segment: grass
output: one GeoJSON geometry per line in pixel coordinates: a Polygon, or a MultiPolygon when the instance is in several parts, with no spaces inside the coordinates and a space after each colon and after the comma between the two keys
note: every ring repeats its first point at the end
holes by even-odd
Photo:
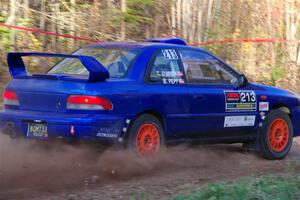
{"type": "Polygon", "coordinates": [[[296,172],[294,176],[267,176],[256,178],[251,178],[251,177],[240,179],[233,181],[220,183],[210,184],[207,186],[199,189],[187,195],[180,195],[171,199],[176,200],[238,200],[291,200],[300,199],[300,178],[296,172]]]}

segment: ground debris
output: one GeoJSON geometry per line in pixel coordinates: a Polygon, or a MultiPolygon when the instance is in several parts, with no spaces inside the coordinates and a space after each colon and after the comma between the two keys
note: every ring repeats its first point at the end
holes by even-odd
{"type": "MultiPolygon", "coordinates": [[[[185,146],[171,147],[156,157],[150,159],[138,159],[121,151],[112,151],[108,149],[101,154],[88,146],[84,145],[74,146],[58,143],[46,148],[39,143],[32,141],[17,141],[0,137],[0,144],[1,150],[0,155],[0,199],[29,200],[67,200],[132,199],[167,199],[172,196],[197,188],[205,184],[222,180],[234,179],[241,176],[247,176],[255,174],[259,176],[275,172],[277,173],[292,168],[288,163],[300,160],[300,140],[295,140],[292,150],[287,159],[276,161],[265,160],[254,153],[244,154],[241,144],[227,145],[210,145],[189,147],[185,146]]],[[[300,169],[293,166],[294,171],[300,169]]]]}

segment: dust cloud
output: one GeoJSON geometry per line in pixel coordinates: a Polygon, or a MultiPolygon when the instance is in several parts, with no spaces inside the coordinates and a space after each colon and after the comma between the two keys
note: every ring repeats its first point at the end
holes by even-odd
{"type": "Polygon", "coordinates": [[[91,187],[94,185],[98,185],[130,180],[137,178],[146,178],[150,176],[160,176],[182,170],[202,169],[208,176],[213,176],[217,174],[224,174],[224,176],[234,173],[239,174],[239,172],[245,173],[245,170],[252,169],[262,170],[268,161],[262,159],[253,153],[244,152],[241,147],[241,144],[231,145],[205,145],[193,147],[185,146],[181,146],[171,147],[164,150],[158,155],[148,158],[140,158],[124,150],[115,150],[99,147],[95,144],[85,143],[71,144],[61,141],[36,141],[24,139],[12,139],[5,135],[0,134],[0,199],[19,198],[26,194],[34,195],[44,192],[59,192],[65,190],[73,190],[77,188],[91,187]],[[15,195],[20,193],[20,197],[15,195]]]}

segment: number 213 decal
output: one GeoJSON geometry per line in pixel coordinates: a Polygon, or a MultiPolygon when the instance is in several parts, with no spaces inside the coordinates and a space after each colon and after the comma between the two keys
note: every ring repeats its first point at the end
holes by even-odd
{"type": "Polygon", "coordinates": [[[240,101],[243,103],[250,102],[256,102],[256,96],[254,92],[252,91],[250,92],[240,92],[240,99],[241,97],[240,101]]]}
{"type": "Polygon", "coordinates": [[[256,103],[257,102],[256,97],[255,91],[249,91],[245,90],[247,91],[226,91],[224,92],[225,96],[225,102],[226,112],[233,111],[255,111],[257,106],[256,103]]]}

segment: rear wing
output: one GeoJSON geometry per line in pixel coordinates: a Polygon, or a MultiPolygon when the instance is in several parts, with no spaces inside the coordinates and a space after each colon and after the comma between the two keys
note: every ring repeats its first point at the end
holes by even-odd
{"type": "Polygon", "coordinates": [[[47,53],[33,52],[10,52],[12,53],[8,53],[7,60],[8,65],[10,74],[12,78],[15,78],[27,76],[27,73],[25,65],[23,61],[22,57],[27,56],[53,57],[59,57],[72,58],[79,59],[84,67],[89,71],[89,76],[87,81],[90,82],[104,81],[110,77],[109,73],[105,67],[95,58],[91,56],[83,55],[58,54],[47,53]]]}

